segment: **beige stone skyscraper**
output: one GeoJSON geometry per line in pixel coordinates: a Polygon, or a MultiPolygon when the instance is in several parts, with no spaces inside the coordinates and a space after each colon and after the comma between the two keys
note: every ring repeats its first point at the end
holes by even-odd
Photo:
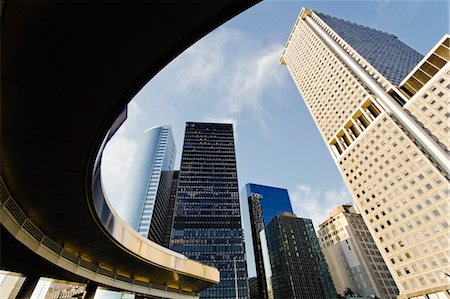
{"type": "Polygon", "coordinates": [[[450,298],[449,288],[449,177],[448,102],[450,86],[449,39],[448,34],[424,57],[400,41],[395,36],[307,9],[302,9],[281,57],[281,63],[287,66],[302,96],[354,199],[356,204],[400,291],[400,298],[450,298]]]}
{"type": "Polygon", "coordinates": [[[326,259],[336,290],[339,294],[344,295],[346,289],[349,288],[356,294],[363,296],[375,295],[380,298],[396,298],[398,290],[390,273],[370,233],[361,216],[352,205],[340,205],[333,209],[323,223],[319,225],[318,237],[322,251],[326,259]]]}

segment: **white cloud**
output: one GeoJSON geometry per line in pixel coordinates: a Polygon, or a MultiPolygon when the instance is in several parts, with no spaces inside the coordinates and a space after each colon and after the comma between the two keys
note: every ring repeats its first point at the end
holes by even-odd
{"type": "MultiPolygon", "coordinates": [[[[106,192],[113,203],[120,198],[138,141],[146,129],[155,125],[172,125],[175,136],[182,136],[185,121],[200,121],[234,123],[235,130],[239,123],[254,121],[260,126],[262,132],[267,133],[270,127],[267,122],[271,117],[271,113],[265,110],[267,106],[263,101],[274,100],[283,100],[278,97],[287,73],[278,61],[283,49],[281,44],[264,43],[240,30],[221,27],[189,48],[166,67],[142,89],[128,106],[129,112],[127,120],[106,147],[102,164],[103,180],[106,192]],[[246,120],[240,117],[246,115],[246,120]]],[[[235,132],[235,139],[239,138],[235,132]]]]}
{"type": "Polygon", "coordinates": [[[167,69],[167,79],[169,79],[169,71],[172,86],[165,91],[167,98],[166,104],[170,101],[176,101],[182,95],[183,101],[182,105],[193,104],[202,108],[209,119],[228,119],[239,120],[241,113],[245,111],[255,118],[263,129],[267,130],[266,121],[271,116],[263,107],[263,96],[272,95],[276,99],[277,91],[282,85],[287,72],[278,62],[283,48],[282,44],[263,44],[252,36],[248,36],[240,30],[222,27],[198,42],[187,50],[169,65],[167,69]]]}
{"type": "MultiPolygon", "coordinates": [[[[271,45],[269,46],[256,49],[256,51],[240,57],[237,61],[232,76],[232,82],[228,90],[224,104],[227,107],[230,114],[239,116],[245,109],[251,110],[259,123],[264,130],[267,130],[266,119],[271,115],[263,107],[263,94],[264,94],[281,87],[283,79],[287,72],[279,64],[279,58],[283,48],[282,45],[271,45]]],[[[274,98],[277,95],[273,94],[274,98]]]]}
{"type": "Polygon", "coordinates": [[[208,86],[212,83],[217,82],[216,77],[223,75],[221,71],[229,67],[225,65],[226,53],[229,49],[231,44],[237,44],[242,40],[241,31],[229,29],[223,27],[207,36],[186,50],[176,61],[174,69],[174,85],[177,90],[184,92],[190,89],[198,89],[203,86],[208,86]]]}
{"type": "Polygon", "coordinates": [[[137,143],[135,139],[132,135],[133,131],[138,130],[136,122],[142,112],[138,104],[134,102],[130,102],[128,106],[128,119],[119,129],[107,144],[103,153],[101,169],[102,173],[102,183],[106,194],[111,203],[114,205],[119,202],[135,152],[137,147],[137,143]]]}
{"type": "Polygon", "coordinates": [[[299,184],[291,194],[291,201],[294,212],[297,216],[312,219],[314,225],[317,231],[318,226],[323,222],[328,214],[335,206],[349,203],[353,203],[353,199],[344,185],[337,189],[322,190],[314,189],[310,185],[299,184]]]}

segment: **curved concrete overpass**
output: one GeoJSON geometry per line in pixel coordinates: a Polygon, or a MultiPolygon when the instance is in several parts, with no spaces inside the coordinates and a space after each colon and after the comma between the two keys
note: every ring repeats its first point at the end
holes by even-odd
{"type": "Polygon", "coordinates": [[[44,276],[82,282],[92,282],[109,287],[150,295],[173,297],[190,296],[218,282],[218,270],[195,262],[140,237],[118,218],[105,200],[100,181],[99,164],[102,146],[111,126],[135,94],[162,68],[191,44],[230,18],[253,5],[256,1],[178,2],[91,3],[87,2],[31,2],[10,1],[3,4],[1,20],[1,172],[0,190],[1,208],[1,268],[19,272],[32,276],[44,276]]]}

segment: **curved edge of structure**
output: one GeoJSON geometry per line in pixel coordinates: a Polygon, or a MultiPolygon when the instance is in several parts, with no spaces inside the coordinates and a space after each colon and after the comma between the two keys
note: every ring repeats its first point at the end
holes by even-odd
{"type": "MultiPolygon", "coordinates": [[[[195,298],[194,293],[159,285],[153,285],[150,283],[130,278],[114,271],[93,263],[69,251],[43,233],[26,215],[13,198],[3,178],[0,175],[0,217],[2,220],[2,225],[21,243],[41,257],[55,265],[67,270],[76,275],[97,283],[101,285],[106,285],[114,288],[157,297],[178,299],[195,298]]],[[[177,254],[173,252],[174,256],[177,254]]]]}
{"type": "Polygon", "coordinates": [[[98,225],[105,230],[105,234],[113,240],[120,247],[144,261],[153,265],[175,272],[180,275],[184,275],[210,282],[212,284],[216,284],[220,282],[220,273],[217,268],[205,265],[197,261],[191,260],[182,254],[171,250],[143,237],[124,221],[110,205],[103,188],[101,177],[101,162],[103,151],[109,138],[105,138],[101,146],[93,167],[92,180],[91,185],[92,189],[88,204],[97,221],[99,221],[98,225]]]}

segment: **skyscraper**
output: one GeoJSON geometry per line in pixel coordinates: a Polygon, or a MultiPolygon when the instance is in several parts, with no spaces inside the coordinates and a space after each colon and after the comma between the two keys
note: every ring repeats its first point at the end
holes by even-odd
{"type": "Polygon", "coordinates": [[[167,173],[172,175],[171,180],[170,192],[169,199],[167,207],[167,211],[165,215],[166,219],[165,221],[164,234],[164,239],[161,245],[168,248],[170,245],[171,236],[171,232],[173,225],[173,219],[176,200],[176,197],[178,186],[179,171],[166,171],[167,173]]]}
{"type": "MultiPolygon", "coordinates": [[[[266,277],[262,246],[266,244],[262,244],[260,238],[260,232],[264,230],[265,225],[269,223],[278,213],[287,212],[293,213],[288,193],[286,189],[255,184],[246,184],[245,189],[248,203],[249,211],[253,250],[255,261],[255,265],[257,277],[257,295],[251,298],[269,298],[271,295],[268,291],[267,279],[270,277],[266,277]]],[[[265,266],[270,266],[270,264],[265,266]]]]}
{"type": "Polygon", "coordinates": [[[285,212],[276,216],[266,227],[266,234],[268,247],[272,269],[272,283],[274,298],[278,299],[293,298],[291,299],[309,298],[328,299],[337,298],[331,277],[314,230],[311,220],[297,217],[293,214],[285,212]]]}
{"type": "Polygon", "coordinates": [[[284,212],[288,212],[293,213],[292,207],[287,189],[256,184],[250,183],[245,186],[247,198],[252,194],[259,194],[261,197],[261,205],[262,213],[264,221],[264,225],[266,225],[278,214],[284,212]]]}
{"type": "Polygon", "coordinates": [[[143,236],[161,244],[164,238],[164,223],[166,215],[164,211],[167,207],[167,202],[170,196],[167,195],[167,189],[170,195],[171,176],[163,177],[163,181],[161,175],[162,171],[168,171],[173,170],[176,150],[172,133],[169,126],[149,128],[144,134],[136,152],[126,183],[122,196],[117,209],[119,213],[125,221],[143,236]],[[154,213],[155,205],[160,207],[158,213],[154,213]],[[161,190],[158,197],[158,188],[161,190]],[[155,201],[160,201],[158,205],[155,201]]]}
{"type": "Polygon", "coordinates": [[[216,286],[205,291],[200,294],[200,298],[248,298],[247,276],[244,245],[240,209],[233,130],[232,124],[203,123],[187,122],[186,127],[179,177],[170,248],[182,253],[191,258],[216,267],[220,270],[221,282],[216,286]]]}
{"type": "Polygon", "coordinates": [[[268,298],[266,278],[262,248],[259,232],[264,231],[264,221],[261,206],[262,195],[256,193],[252,193],[247,197],[249,210],[249,214],[251,230],[253,250],[255,262],[255,267],[257,275],[252,282],[252,286],[251,299],[263,299],[268,298]]]}
{"type": "Polygon", "coordinates": [[[326,259],[336,290],[339,294],[344,295],[345,289],[349,288],[355,293],[361,296],[375,295],[380,298],[396,298],[398,294],[398,290],[390,273],[375,243],[360,214],[350,205],[340,205],[333,209],[324,222],[320,226],[318,236],[322,251],[326,259]]]}
{"type": "Polygon", "coordinates": [[[448,136],[448,114],[446,110],[449,88],[449,35],[445,36],[424,58],[392,35],[306,9],[302,9],[281,58],[281,63],[287,66],[331,154],[355,200],[356,204],[400,291],[400,298],[416,298],[448,296],[448,258],[450,254],[447,234],[449,225],[448,212],[449,175],[448,170],[448,139],[441,136],[448,136]]]}

